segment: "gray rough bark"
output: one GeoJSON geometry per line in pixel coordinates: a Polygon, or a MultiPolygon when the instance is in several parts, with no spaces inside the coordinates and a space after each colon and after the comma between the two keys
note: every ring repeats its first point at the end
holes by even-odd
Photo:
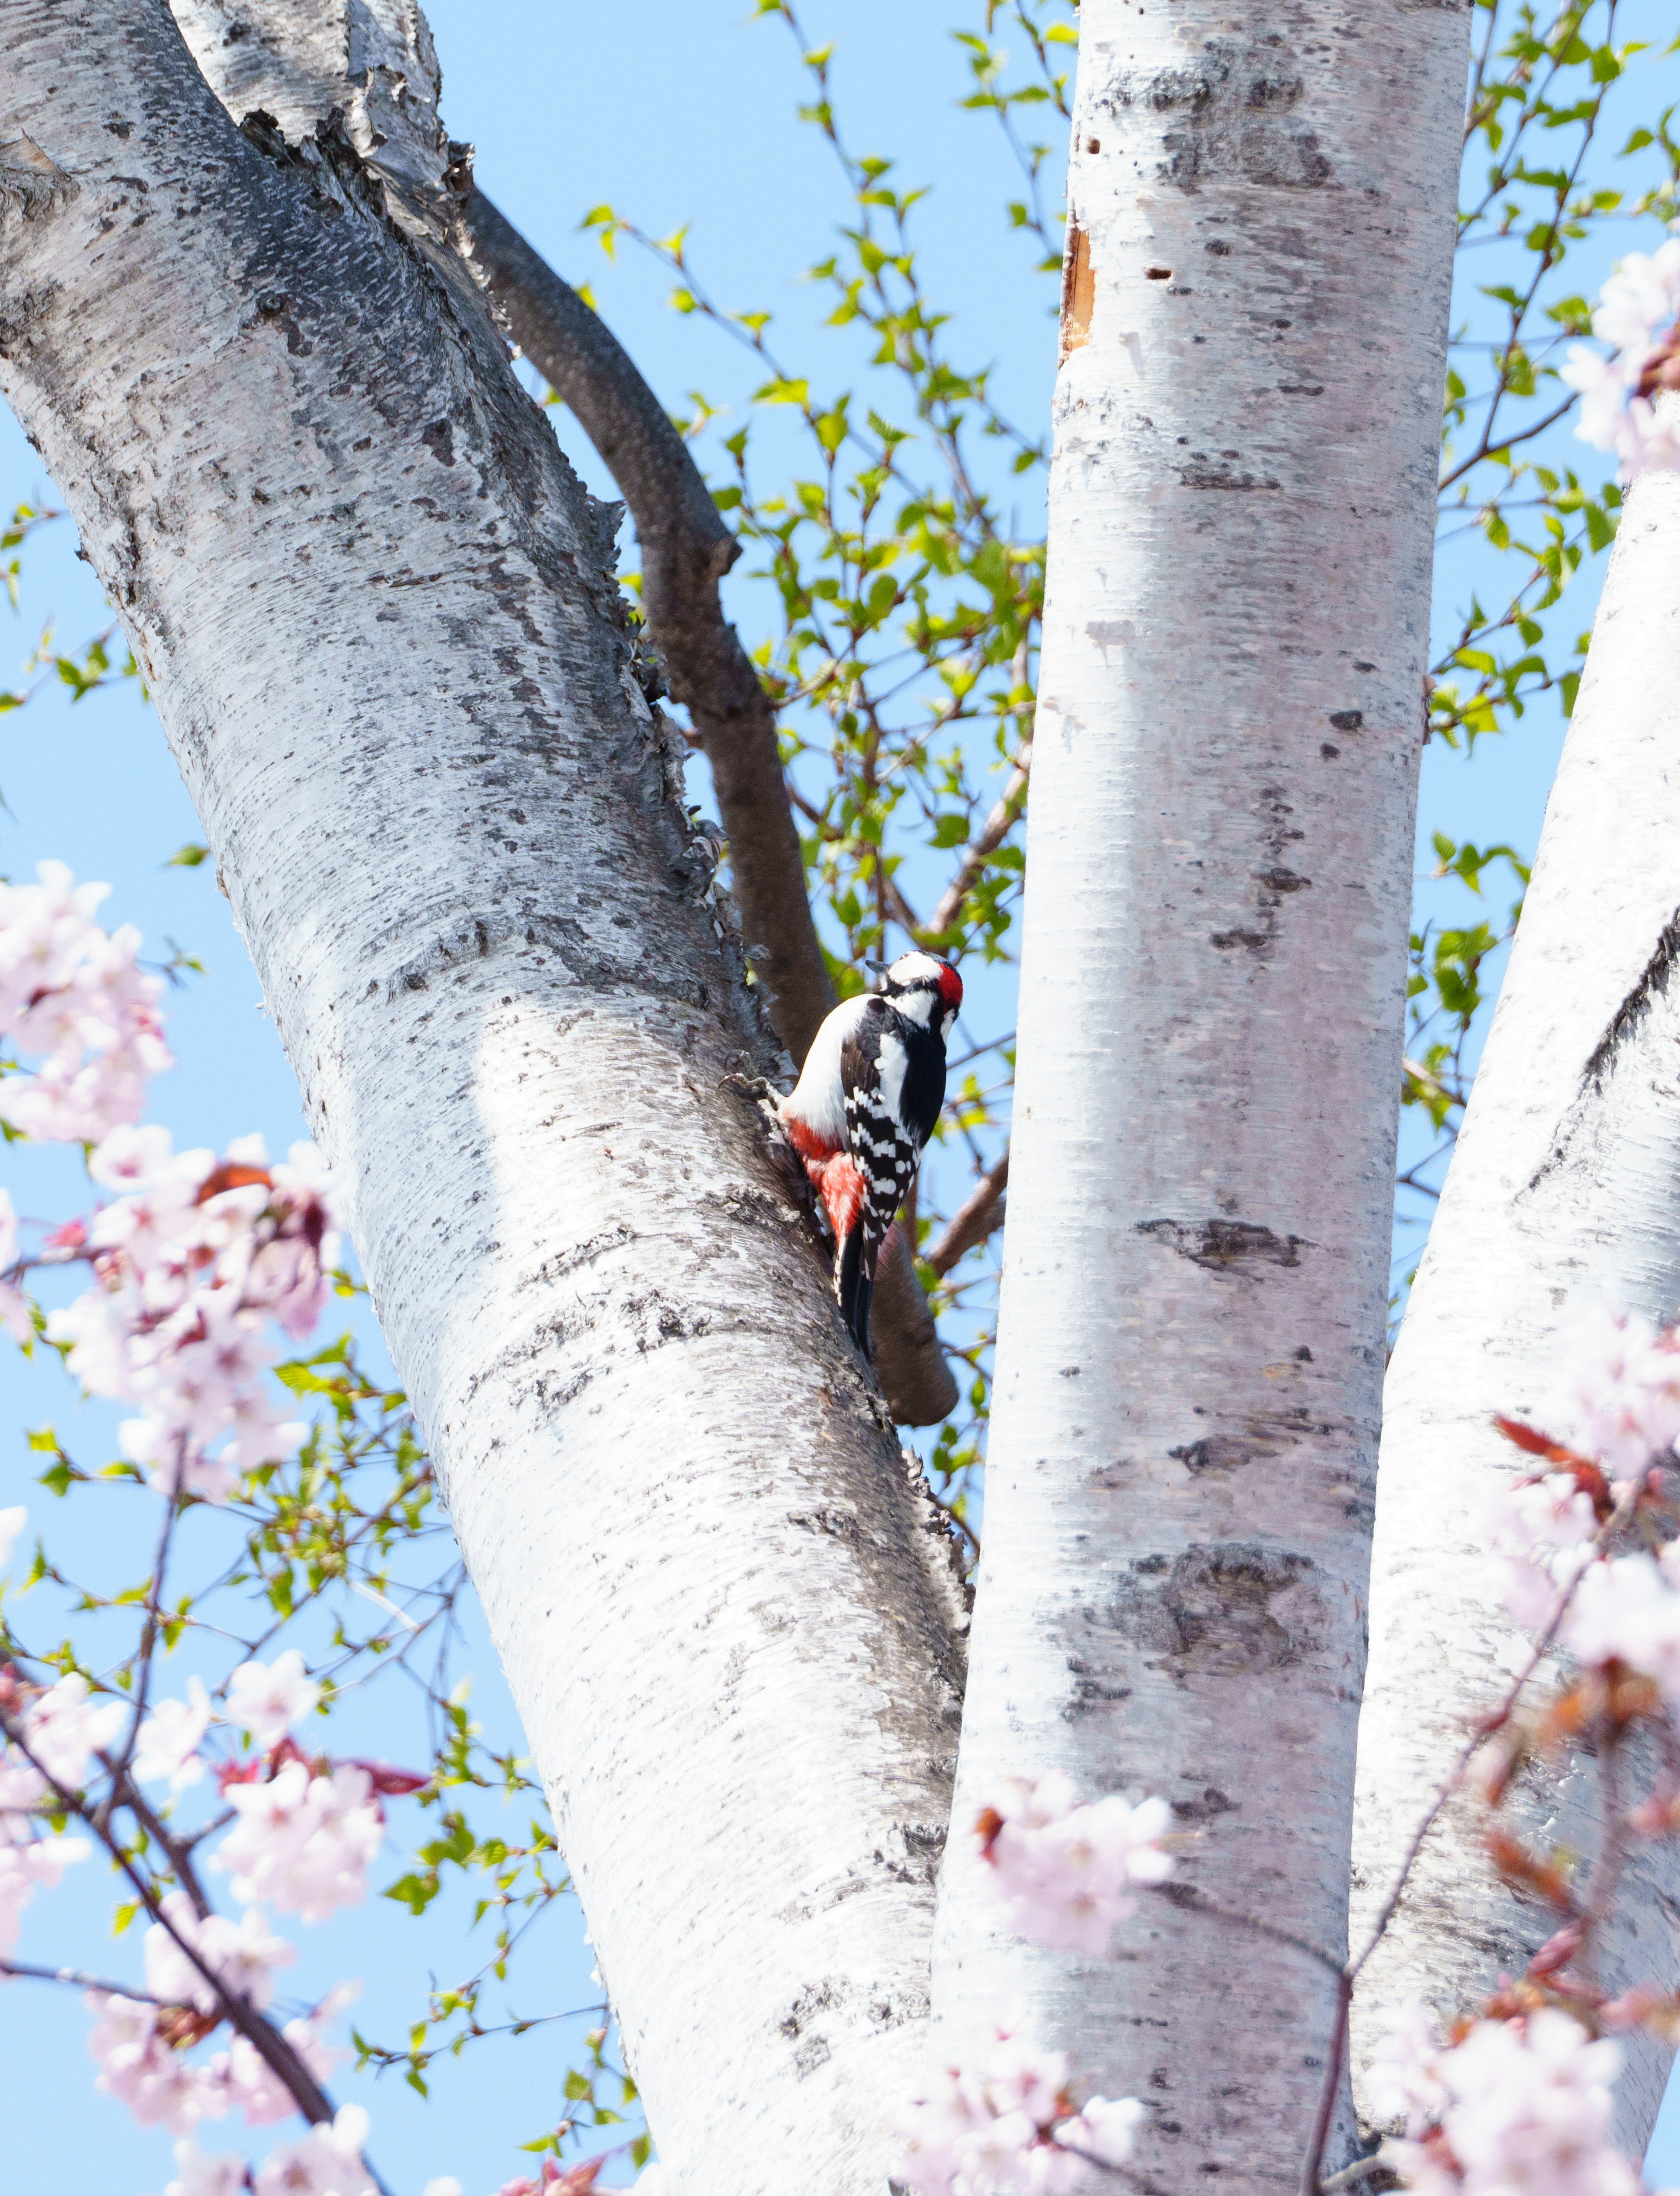
{"type": "MultiPolygon", "coordinates": [[[[1356,1922],[1363,1926],[1394,1881],[1404,1850],[1478,1714],[1492,1706],[1519,1638],[1500,1608],[1486,1557],[1485,1509],[1524,1465],[1492,1425],[1494,1412],[1538,1419],[1574,1314],[1597,1297],[1667,1323],[1680,1307],[1680,476],[1652,474],[1635,484],[1625,511],[1516,940],[1447,1182],[1388,1373],[1372,1576],[1370,1673],[1362,1722],[1354,1846],[1356,1922]]],[[[1452,1806],[1425,1846],[1404,1901],[1354,1999],[1356,2082],[1392,2014],[1419,1997],[1451,2017],[1483,1999],[1503,1972],[1519,1973],[1556,1924],[1545,1908],[1502,1885],[1481,1859],[1479,1811],[1468,1800],[1452,1806]]],[[[1673,1853],[1662,1846],[1637,1848],[1601,1950],[1601,1978],[1613,1991],[1645,1979],[1671,1991],[1680,1978],[1673,1853]]],[[[1527,1771],[1508,1806],[1519,1833],[1585,1853],[1596,1846],[1598,1771],[1591,1760],[1567,1758],[1527,1771]]],[[[1627,2064],[1618,2093],[1618,2138],[1637,2158],[1648,2142],[1673,2053],[1654,2037],[1625,2039],[1627,2064]]]]}
{"type": "Polygon", "coordinates": [[[912,1481],[742,1111],[716,1085],[756,1037],[680,801],[680,745],[635,686],[601,527],[427,211],[437,174],[412,9],[346,1],[354,34],[410,43],[362,87],[392,130],[413,127],[420,179],[401,205],[358,156],[356,115],[292,150],[269,129],[236,130],[154,0],[14,0],[0,64],[0,386],[44,458],[144,670],[321,1140],[346,1184],[351,1226],[395,1362],[429,1442],[549,1794],[658,2138],[684,2194],[879,2187],[888,2156],[878,2110],[924,2010],[933,1867],[945,1826],[961,1613],[942,1528],[912,1481]]]}
{"type": "Polygon", "coordinates": [[[1083,0],[1050,516],[1050,558],[1029,835],[1010,1205],[982,1554],[954,1826],[970,1823],[1005,1776],[1066,1771],[1083,1793],[1162,1791],[1184,1833],[1177,1898],[1152,1899],[1107,1962],[1021,1947],[989,1929],[971,1856],[953,1836],[936,1952],[936,2014],[953,2030],[1016,1995],[1093,2088],[1150,2101],[1137,2164],[1156,2187],[1298,2187],[1332,2036],[1333,1976],[1304,1952],[1193,1911],[1196,1894],[1344,1956],[1350,1819],[1383,1342],[1414,813],[1467,12],[1398,0],[1184,0],[1169,9],[1083,0]]]}

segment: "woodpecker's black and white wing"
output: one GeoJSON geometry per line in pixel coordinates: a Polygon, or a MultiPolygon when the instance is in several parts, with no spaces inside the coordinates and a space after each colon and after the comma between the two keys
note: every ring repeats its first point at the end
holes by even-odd
{"type": "Polygon", "coordinates": [[[837,1246],[836,1289],[843,1314],[860,1345],[867,1350],[869,1307],[880,1247],[916,1176],[921,1154],[942,1105],[945,1076],[943,1045],[883,1002],[872,1002],[874,1010],[860,1020],[842,1049],[842,1079],[846,1112],[847,1147],[861,1178],[865,1198],[855,1238],[837,1246]]]}

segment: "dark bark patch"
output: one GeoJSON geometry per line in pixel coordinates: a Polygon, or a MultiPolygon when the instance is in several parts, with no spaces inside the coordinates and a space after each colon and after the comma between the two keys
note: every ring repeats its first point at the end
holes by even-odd
{"type": "Polygon", "coordinates": [[[1194,458],[1179,469],[1182,486],[1192,489],[1247,493],[1277,490],[1281,483],[1276,477],[1259,477],[1247,471],[1237,470],[1226,465],[1194,458]]]}
{"type": "Polygon", "coordinates": [[[1211,934],[1210,942],[1218,951],[1227,951],[1240,947],[1259,953],[1265,953],[1272,941],[1265,933],[1238,929],[1211,934]]]}
{"type": "Polygon", "coordinates": [[[1180,1684],[1196,1675],[1240,1676],[1283,1668],[1309,1658],[1320,1649],[1330,1628],[1311,1560],[1254,1542],[1192,1546],[1153,1575],[1138,1563],[1121,1583],[1113,1607],[1113,1624],[1121,1636],[1143,1650],[1180,1684]]]}
{"type": "Polygon", "coordinates": [[[26,221],[47,215],[78,192],[80,186],[25,132],[0,143],[0,215],[16,209],[26,221]]]}
{"type": "MultiPolygon", "coordinates": [[[[1225,1813],[1238,1811],[1238,1805],[1216,1787],[1210,1785],[1204,1788],[1201,1794],[1170,1802],[1171,1812],[1177,1819],[1186,1822],[1204,1822],[1214,1819],[1225,1813]]],[[[1169,1897],[1173,1887],[1168,1887],[1169,1897]]]]}
{"type": "Polygon", "coordinates": [[[1289,70],[1279,55],[1246,49],[1233,41],[1215,40],[1189,66],[1147,76],[1110,93],[1104,103],[1114,113],[1138,105],[1162,118],[1158,176],[1187,194],[1196,194],[1206,182],[1231,179],[1289,190],[1323,188],[1334,174],[1316,133],[1301,126],[1295,113],[1305,94],[1304,80],[1289,70]]]}
{"type": "Polygon", "coordinates": [[[1288,1268],[1300,1266],[1299,1250],[1313,1246],[1297,1235],[1281,1235],[1264,1226],[1216,1217],[1192,1223],[1162,1218],[1137,1224],[1135,1232],[1164,1243],[1167,1248],[1209,1271],[1258,1279],[1260,1269],[1269,1266],[1288,1268]]]}
{"type": "Polygon", "coordinates": [[[1355,708],[1330,714],[1330,721],[1335,728],[1345,733],[1357,732],[1364,729],[1363,712],[1355,708]]]}

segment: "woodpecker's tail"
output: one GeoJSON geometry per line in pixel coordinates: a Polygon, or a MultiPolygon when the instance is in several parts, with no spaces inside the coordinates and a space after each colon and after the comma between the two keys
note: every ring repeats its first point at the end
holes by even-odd
{"type": "Polygon", "coordinates": [[[866,1360],[870,1357],[869,1320],[873,1276],[872,1262],[866,1262],[862,1229],[854,1227],[842,1237],[837,1247],[834,1278],[835,1292],[844,1322],[866,1360]]]}

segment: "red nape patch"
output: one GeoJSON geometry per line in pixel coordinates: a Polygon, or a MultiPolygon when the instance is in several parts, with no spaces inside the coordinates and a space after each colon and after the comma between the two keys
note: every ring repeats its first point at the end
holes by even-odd
{"type": "Polygon", "coordinates": [[[849,1155],[842,1154],[829,1160],[821,1170],[819,1185],[837,1237],[843,1238],[860,1226],[866,1199],[866,1189],[863,1174],[849,1155]]]}
{"type": "Polygon", "coordinates": [[[956,969],[946,963],[940,968],[939,987],[941,999],[947,1007],[959,1009],[964,997],[964,988],[961,978],[956,969]]]}

